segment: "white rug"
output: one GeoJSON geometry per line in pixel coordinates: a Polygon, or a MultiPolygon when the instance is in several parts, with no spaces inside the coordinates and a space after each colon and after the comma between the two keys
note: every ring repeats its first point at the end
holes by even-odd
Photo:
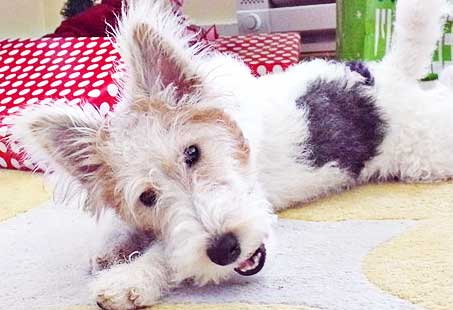
{"type": "MultiPolygon", "coordinates": [[[[412,227],[414,223],[410,221],[352,221],[315,223],[292,220],[280,220],[277,231],[278,249],[274,258],[267,263],[263,272],[253,277],[247,278],[238,277],[226,284],[201,288],[182,288],[165,298],[164,303],[222,303],[276,304],[301,305],[316,309],[347,310],[401,310],[418,309],[414,305],[390,295],[373,286],[364,276],[362,270],[363,259],[373,248],[412,227]]],[[[78,305],[95,305],[88,297],[87,283],[90,279],[88,260],[89,251],[96,228],[93,221],[76,210],[45,206],[0,223],[0,309],[11,310],[55,309],[62,310],[78,305]]]]}

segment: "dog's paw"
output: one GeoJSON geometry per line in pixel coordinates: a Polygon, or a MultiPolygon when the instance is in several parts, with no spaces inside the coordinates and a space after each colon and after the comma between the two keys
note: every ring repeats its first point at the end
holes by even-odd
{"type": "Polygon", "coordinates": [[[143,303],[143,292],[140,292],[139,288],[130,287],[128,288],[124,288],[119,290],[107,289],[100,290],[97,294],[96,298],[96,302],[99,307],[104,310],[129,310],[140,309],[151,305],[143,303]]]}
{"type": "Polygon", "coordinates": [[[155,304],[159,296],[156,296],[156,290],[151,287],[146,285],[147,281],[138,276],[129,270],[128,265],[125,264],[116,266],[99,274],[97,278],[91,285],[91,290],[94,295],[97,304],[101,309],[108,310],[131,310],[143,308],[155,304]]]}

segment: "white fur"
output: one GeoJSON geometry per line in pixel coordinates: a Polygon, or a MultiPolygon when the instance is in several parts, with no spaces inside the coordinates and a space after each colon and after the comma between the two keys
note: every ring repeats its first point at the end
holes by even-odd
{"type": "MultiPolygon", "coordinates": [[[[381,180],[397,177],[404,181],[433,182],[453,177],[453,91],[443,84],[432,90],[422,90],[416,80],[429,62],[441,30],[441,17],[447,1],[399,0],[395,30],[396,34],[391,51],[382,62],[369,65],[375,79],[377,104],[389,125],[378,156],[367,162],[359,177],[355,178],[332,162],[320,167],[313,167],[302,155],[309,134],[306,110],[296,107],[295,101],[306,92],[310,82],[320,78],[324,80],[345,80],[347,89],[364,78],[341,64],[317,60],[296,65],[285,72],[255,79],[240,60],[207,50],[202,50],[203,46],[188,47],[190,38],[184,34],[185,23],[171,14],[170,9],[159,1],[134,0],[129,2],[129,10],[124,13],[116,34],[119,50],[125,63],[126,73],[122,85],[122,98],[115,111],[104,120],[97,111],[86,106],[81,108],[56,105],[27,109],[18,117],[13,132],[13,140],[17,140],[31,157],[59,176],[64,188],[76,187],[81,196],[87,196],[85,207],[103,218],[103,209],[113,209],[128,226],[117,242],[109,241],[98,256],[108,257],[107,253],[129,242],[132,235],[142,233],[154,239],[139,258],[100,272],[92,286],[98,304],[107,310],[133,309],[157,303],[162,293],[188,279],[199,285],[225,280],[231,276],[235,267],[271,238],[275,216],[272,212],[368,181],[376,176],[381,180]],[[232,265],[222,266],[212,263],[206,253],[211,238],[232,231],[240,241],[241,255],[232,265]],[[188,167],[184,162],[184,149],[193,144],[200,146],[202,154],[199,165],[188,167]],[[151,189],[159,196],[155,206],[147,209],[139,200],[141,193],[151,189]]],[[[115,219],[110,226],[115,230],[122,226],[115,219]]]]}
{"type": "Polygon", "coordinates": [[[146,252],[135,260],[127,264],[121,264],[114,266],[107,271],[101,272],[98,276],[97,281],[92,283],[91,290],[94,294],[98,304],[106,309],[113,309],[130,310],[144,307],[155,303],[165,291],[168,287],[167,285],[169,272],[163,254],[163,247],[157,242],[146,252]]]}

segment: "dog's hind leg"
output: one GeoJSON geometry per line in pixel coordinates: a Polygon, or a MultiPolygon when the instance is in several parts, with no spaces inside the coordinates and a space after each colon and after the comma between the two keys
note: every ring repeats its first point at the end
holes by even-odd
{"type": "Polygon", "coordinates": [[[416,79],[422,78],[427,71],[432,59],[432,56],[436,48],[436,43],[441,37],[443,21],[443,16],[447,13],[448,5],[446,0],[400,0],[397,2],[396,15],[396,19],[394,27],[394,35],[390,51],[385,57],[382,63],[389,68],[394,68],[400,70],[403,75],[409,78],[416,79]]]}
{"type": "Polygon", "coordinates": [[[397,90],[392,91],[390,87],[385,88],[379,95],[381,99],[379,102],[387,122],[385,138],[379,149],[379,155],[368,162],[362,173],[362,181],[372,180],[376,178],[383,180],[396,178],[405,182],[431,182],[453,179],[453,91],[443,85],[431,90],[424,90],[417,86],[410,83],[405,87],[402,83],[397,90]]]}
{"type": "Polygon", "coordinates": [[[382,112],[387,124],[385,137],[379,149],[379,155],[368,162],[360,177],[363,182],[377,178],[384,180],[395,178],[407,182],[430,182],[449,179],[453,178],[453,90],[442,85],[430,90],[423,90],[416,79],[421,77],[426,72],[425,68],[430,64],[436,44],[441,34],[443,13],[448,11],[447,0],[398,0],[394,37],[392,49],[382,62],[376,65],[374,73],[376,82],[377,104],[382,112]]]}

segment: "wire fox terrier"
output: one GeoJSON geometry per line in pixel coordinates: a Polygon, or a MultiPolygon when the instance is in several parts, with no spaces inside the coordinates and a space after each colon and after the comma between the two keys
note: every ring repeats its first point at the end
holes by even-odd
{"type": "MultiPolygon", "coordinates": [[[[59,177],[58,184],[66,189],[71,188],[84,197],[84,208],[102,218],[105,209],[114,211],[126,227],[104,243],[106,247],[93,262],[99,266],[92,287],[97,303],[103,309],[117,310],[134,309],[155,304],[165,292],[189,279],[197,285],[220,282],[237,273],[246,276],[258,273],[266,262],[266,247],[271,237],[276,211],[363,183],[396,179],[406,182],[432,182],[453,177],[453,90],[442,84],[429,91],[421,89],[417,80],[425,73],[441,33],[446,0],[399,0],[397,6],[395,35],[390,52],[381,62],[365,64],[316,60],[295,65],[285,72],[254,78],[245,64],[231,56],[219,54],[200,44],[189,46],[191,38],[184,33],[185,23],[162,1],[130,0],[115,32],[116,42],[126,69],[121,85],[121,99],[111,114],[105,117],[88,105],[77,107],[57,103],[30,107],[17,116],[11,139],[19,142],[35,162],[59,177]],[[134,259],[123,260],[137,249],[143,253],[134,259]]],[[[115,229],[123,224],[112,224],[115,229]]]]}

